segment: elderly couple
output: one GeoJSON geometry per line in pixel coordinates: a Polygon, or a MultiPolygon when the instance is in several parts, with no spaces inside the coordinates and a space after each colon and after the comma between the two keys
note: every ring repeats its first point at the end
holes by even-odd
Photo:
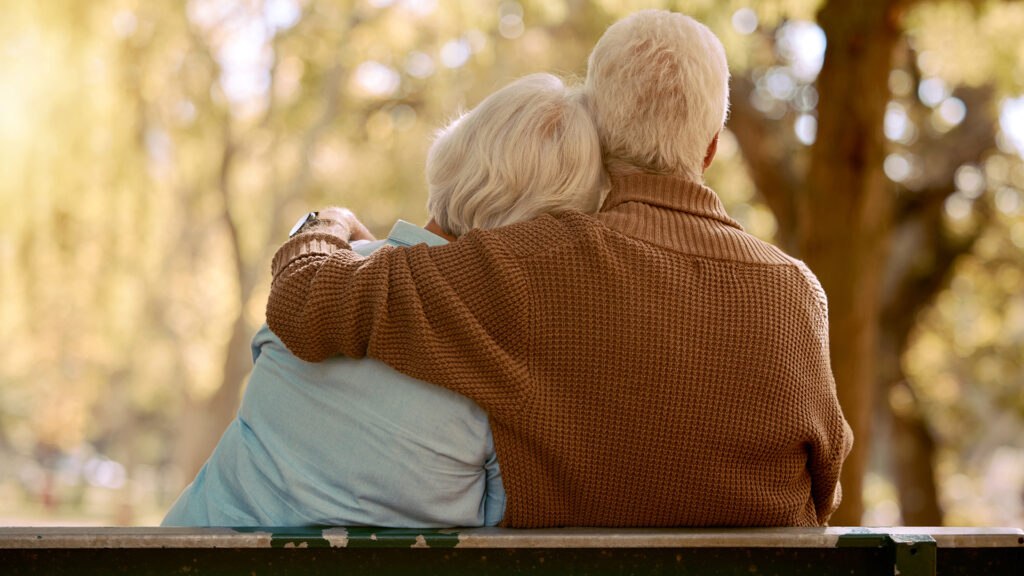
{"type": "Polygon", "coordinates": [[[728,106],[728,70],[723,47],[708,28],[683,15],[649,9],[610,26],[591,53],[585,85],[570,88],[545,73],[526,77],[500,90],[441,132],[428,155],[430,221],[425,229],[399,221],[386,240],[375,241],[349,211],[333,208],[307,215],[275,256],[266,326],[253,339],[254,368],[239,413],[206,465],[170,510],[164,525],[373,525],[403,527],[474,526],[823,526],[840,501],[839,473],[853,439],[839,407],[829,361],[826,297],[813,274],[800,262],[745,233],[701,180],[714,155],[728,106]]]}

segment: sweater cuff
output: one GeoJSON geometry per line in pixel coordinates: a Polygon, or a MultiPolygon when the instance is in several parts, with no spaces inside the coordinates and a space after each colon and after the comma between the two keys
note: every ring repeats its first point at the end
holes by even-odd
{"type": "Polygon", "coordinates": [[[272,261],[272,277],[275,281],[281,272],[293,262],[301,258],[312,255],[329,256],[339,250],[351,250],[350,245],[340,237],[320,231],[313,231],[297,235],[284,244],[276,253],[272,261]]]}

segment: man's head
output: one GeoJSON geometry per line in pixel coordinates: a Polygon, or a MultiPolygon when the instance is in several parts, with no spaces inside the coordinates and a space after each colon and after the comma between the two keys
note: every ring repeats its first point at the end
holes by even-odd
{"type": "Polygon", "coordinates": [[[601,155],[596,128],[582,101],[579,91],[567,88],[558,78],[548,74],[535,74],[520,79],[496,92],[439,132],[428,154],[426,171],[429,191],[428,210],[443,230],[457,236],[475,228],[489,228],[532,219],[542,214],[571,209],[589,213],[596,212],[600,205],[602,184],[601,155]]]}
{"type": "Polygon", "coordinates": [[[676,175],[699,181],[725,119],[728,111],[728,67],[723,46],[706,26],[685,15],[661,10],[645,10],[627,17],[611,26],[598,42],[590,56],[585,88],[586,97],[597,125],[604,156],[610,172],[621,168],[676,175]]]}

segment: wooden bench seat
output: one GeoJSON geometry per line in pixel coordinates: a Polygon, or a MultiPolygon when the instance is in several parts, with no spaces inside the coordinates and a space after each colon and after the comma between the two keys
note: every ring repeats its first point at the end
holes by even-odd
{"type": "Polygon", "coordinates": [[[1024,530],[1013,528],[857,528],[675,529],[594,529],[580,528],[521,530],[494,528],[427,530],[368,528],[18,528],[0,528],[0,574],[450,574],[801,574],[886,575],[997,574],[1024,575],[1024,530]]]}

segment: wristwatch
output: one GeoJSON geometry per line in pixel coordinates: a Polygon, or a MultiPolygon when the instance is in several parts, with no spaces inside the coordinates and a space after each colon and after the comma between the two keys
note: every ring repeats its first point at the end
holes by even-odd
{"type": "Polygon", "coordinates": [[[311,211],[300,218],[293,227],[289,233],[289,238],[291,238],[298,234],[309,225],[315,224],[319,222],[317,211],[311,211]]]}

